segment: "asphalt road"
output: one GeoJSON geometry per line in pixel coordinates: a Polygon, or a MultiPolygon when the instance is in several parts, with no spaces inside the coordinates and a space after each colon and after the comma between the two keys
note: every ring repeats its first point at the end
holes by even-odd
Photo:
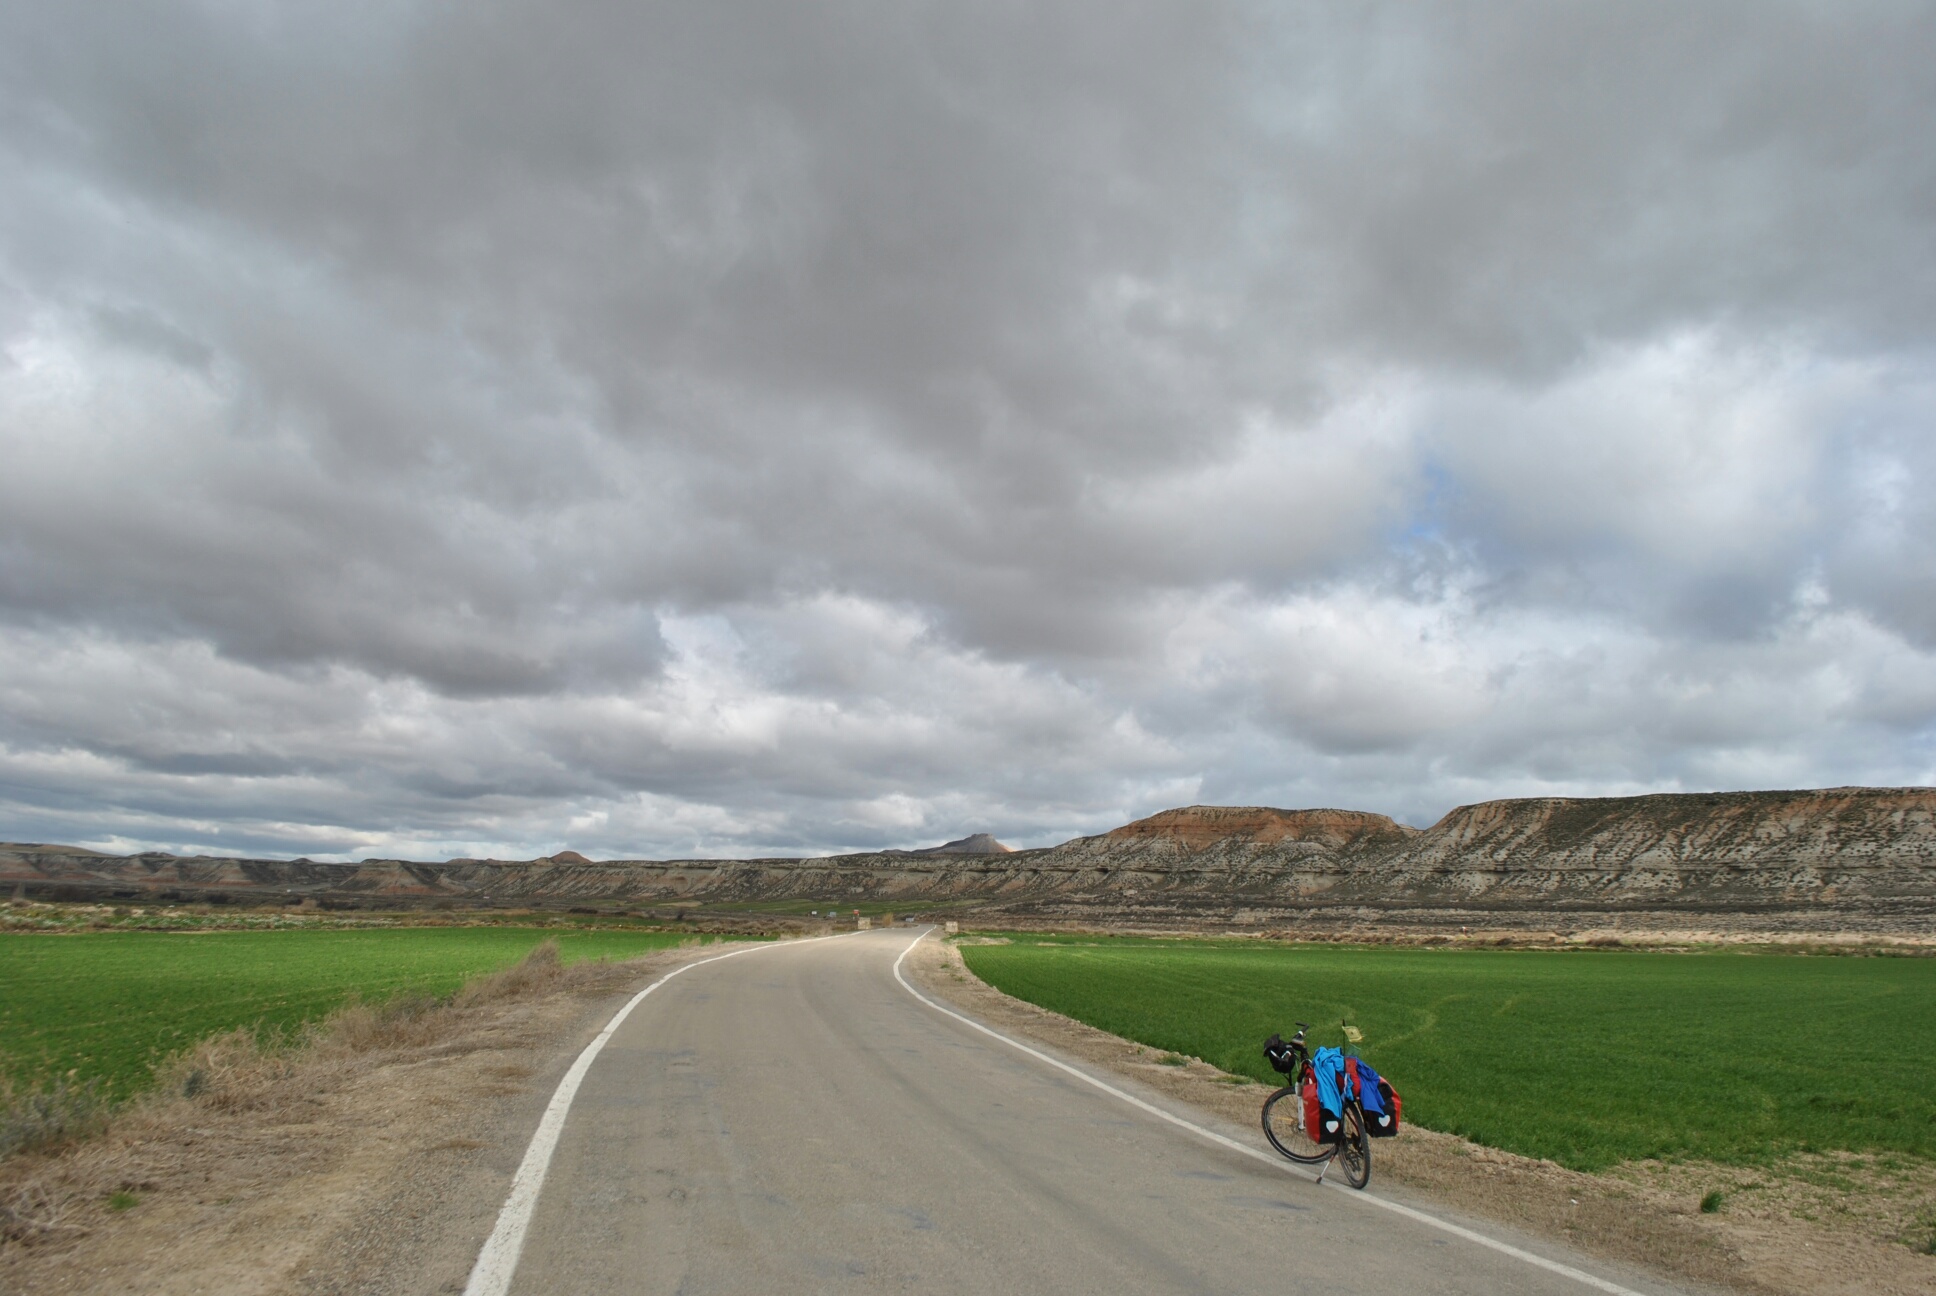
{"type": "Polygon", "coordinates": [[[914,937],[901,930],[771,948],[691,969],[647,997],[616,1031],[585,1077],[560,1136],[514,1272],[513,1293],[1042,1292],[1552,1293],[1579,1296],[1594,1288],[1262,1164],[1161,1121],[924,1005],[893,977],[893,963],[914,937]]]}

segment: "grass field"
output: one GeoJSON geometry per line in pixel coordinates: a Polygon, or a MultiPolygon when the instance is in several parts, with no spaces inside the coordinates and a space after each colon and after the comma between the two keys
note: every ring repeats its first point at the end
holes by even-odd
{"type": "Polygon", "coordinates": [[[1199,1057],[1230,1072],[1278,1083],[1261,1054],[1261,1041],[1301,1020],[1317,1023],[1316,1043],[1341,1044],[1341,1018],[1363,1031],[1360,1053],[1398,1086],[1408,1121],[1587,1171],[1638,1158],[1697,1158],[1751,1166],[1799,1149],[1936,1157],[1936,959],[1717,953],[1475,951],[1014,936],[1012,945],[964,945],[961,952],[974,973],[1003,991],[1153,1047],[1199,1057]]]}
{"type": "Polygon", "coordinates": [[[142,1086],[155,1062],[198,1039],[240,1026],[288,1028],[324,1015],[355,995],[373,1003],[401,993],[443,996],[473,976],[513,963],[546,937],[557,939],[566,962],[599,957],[626,958],[693,939],[678,933],[602,931],[558,932],[493,928],[402,929],[181,933],[106,932],[55,936],[0,935],[0,1071],[27,1085],[72,1071],[79,1082],[98,1078],[111,1096],[122,1097],[142,1086]]]}

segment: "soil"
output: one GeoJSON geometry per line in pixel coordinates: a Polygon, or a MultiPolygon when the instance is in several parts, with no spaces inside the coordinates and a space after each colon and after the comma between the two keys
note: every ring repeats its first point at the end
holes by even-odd
{"type": "MultiPolygon", "coordinates": [[[[1760,1171],[1700,1164],[1629,1164],[1598,1176],[1495,1150],[1413,1126],[1375,1146],[1375,1174],[1468,1216],[1564,1241],[1582,1252],[1716,1289],[1785,1296],[1904,1296],[1936,1293],[1936,1256],[1922,1251],[1936,1239],[1936,1165],[1899,1158],[1812,1156],[1760,1171]],[[1723,1194],[1717,1211],[1702,1213],[1701,1199],[1716,1189],[1723,1194]]],[[[1234,1122],[1252,1125],[1270,1088],[1223,1072],[1198,1059],[1179,1059],[1004,994],[973,977],[952,944],[930,939],[919,946],[906,964],[921,985],[990,1025],[1147,1086],[1171,1098],[1234,1122]]]]}

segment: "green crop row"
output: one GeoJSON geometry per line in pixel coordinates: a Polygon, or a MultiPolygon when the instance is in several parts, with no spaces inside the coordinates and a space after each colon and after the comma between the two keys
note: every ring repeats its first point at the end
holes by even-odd
{"type": "Polygon", "coordinates": [[[1344,1020],[1363,1034],[1358,1052],[1399,1086],[1408,1121],[1585,1171],[1646,1157],[1757,1164],[1796,1150],[1890,1151],[1936,1157],[1936,959],[1830,958],[1730,952],[1677,954],[1352,948],[1243,942],[1013,936],[1010,944],[964,945],[961,952],[974,973],[1003,991],[1155,1048],[1200,1057],[1227,1071],[1278,1084],[1261,1053],[1262,1040],[1300,1020],[1315,1023],[1315,1043],[1341,1045],[1344,1020]]]}
{"type": "Polygon", "coordinates": [[[512,964],[545,938],[558,940],[564,960],[632,957],[693,939],[676,932],[555,931],[494,928],[397,928],[372,930],[240,931],[181,934],[129,932],[0,936],[0,1074],[27,1088],[71,1073],[76,1082],[98,1081],[111,1097],[124,1097],[143,1085],[156,1062],[201,1038],[243,1026],[285,1031],[322,1017],[354,996],[375,1003],[399,994],[442,996],[479,974],[512,964]]]}

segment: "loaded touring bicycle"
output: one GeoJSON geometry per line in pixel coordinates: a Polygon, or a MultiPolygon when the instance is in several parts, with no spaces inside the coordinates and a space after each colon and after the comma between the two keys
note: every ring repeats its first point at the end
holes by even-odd
{"type": "Polygon", "coordinates": [[[1266,1098],[1262,1111],[1262,1127],[1273,1148],[1295,1163],[1319,1166],[1319,1183],[1335,1161],[1341,1163],[1347,1184],[1361,1190],[1370,1182],[1372,1138],[1394,1135],[1399,1127],[1401,1101],[1395,1089],[1358,1056],[1329,1046],[1312,1051],[1305,1042],[1309,1024],[1300,1022],[1290,1042],[1273,1033],[1263,1049],[1273,1069],[1286,1077],[1287,1084],[1266,1098]]]}

